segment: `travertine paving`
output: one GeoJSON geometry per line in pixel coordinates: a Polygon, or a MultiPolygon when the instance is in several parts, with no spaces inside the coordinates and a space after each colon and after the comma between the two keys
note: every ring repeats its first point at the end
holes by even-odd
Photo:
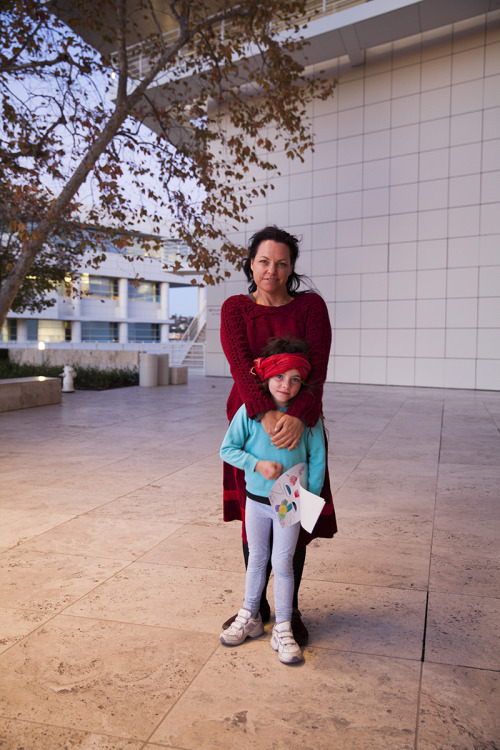
{"type": "Polygon", "coordinates": [[[152,750],[162,748],[173,750],[467,750],[500,748],[499,621],[500,393],[331,384],[325,387],[325,411],[329,437],[329,463],[340,531],[334,540],[319,540],[309,545],[300,605],[311,635],[302,666],[285,667],[269,646],[271,622],[264,636],[232,650],[218,641],[221,623],[241,605],[244,582],[239,523],[222,523],[219,446],[226,428],[225,405],[231,381],[191,373],[189,385],[64,394],[62,404],[0,414],[0,749],[5,750],[152,750]]]}

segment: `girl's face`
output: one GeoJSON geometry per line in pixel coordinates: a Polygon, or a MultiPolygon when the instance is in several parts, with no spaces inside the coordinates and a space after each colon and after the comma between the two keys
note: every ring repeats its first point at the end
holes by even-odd
{"type": "Polygon", "coordinates": [[[286,289],[286,283],[293,269],[290,259],[290,250],[286,244],[276,242],[273,240],[265,240],[259,244],[255,257],[251,262],[251,267],[255,283],[258,289],[270,295],[281,293],[286,289]]]}
{"type": "Polygon", "coordinates": [[[291,369],[281,374],[273,376],[268,381],[269,390],[275,402],[279,406],[285,406],[299,393],[302,383],[301,375],[297,369],[291,369]]]}

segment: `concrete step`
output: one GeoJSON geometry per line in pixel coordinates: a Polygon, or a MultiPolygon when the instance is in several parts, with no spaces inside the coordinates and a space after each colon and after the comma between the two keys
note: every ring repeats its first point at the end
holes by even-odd
{"type": "Polygon", "coordinates": [[[193,345],[183,361],[182,364],[191,368],[204,369],[205,365],[205,358],[204,347],[202,343],[197,343],[193,345]]]}

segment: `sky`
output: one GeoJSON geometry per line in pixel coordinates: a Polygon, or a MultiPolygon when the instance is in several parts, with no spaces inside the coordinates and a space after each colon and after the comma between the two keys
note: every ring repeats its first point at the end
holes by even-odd
{"type": "Polygon", "coordinates": [[[196,316],[198,311],[198,287],[170,287],[169,292],[169,315],[171,316],[175,315],[196,316]]]}

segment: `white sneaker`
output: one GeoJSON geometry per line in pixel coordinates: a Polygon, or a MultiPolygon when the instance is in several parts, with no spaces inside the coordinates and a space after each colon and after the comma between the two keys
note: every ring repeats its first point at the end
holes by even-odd
{"type": "Polygon", "coordinates": [[[249,610],[241,608],[233,623],[229,627],[220,634],[220,640],[224,645],[231,646],[237,646],[244,642],[247,637],[253,638],[264,634],[264,629],[260,613],[254,618],[249,610]]]}
{"type": "Polygon", "coordinates": [[[283,663],[289,664],[299,662],[303,660],[302,651],[294,639],[290,621],[286,621],[275,625],[273,629],[271,641],[271,647],[278,652],[279,660],[283,663]]]}

